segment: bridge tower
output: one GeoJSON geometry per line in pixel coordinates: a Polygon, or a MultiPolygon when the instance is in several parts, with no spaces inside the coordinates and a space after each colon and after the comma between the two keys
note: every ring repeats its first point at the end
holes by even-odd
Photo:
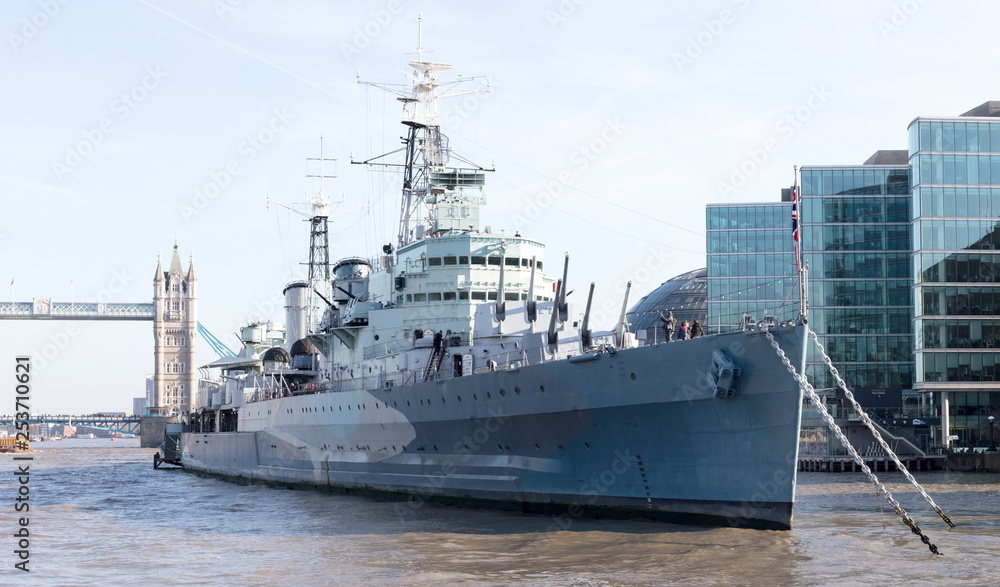
{"type": "Polygon", "coordinates": [[[186,419],[191,410],[197,390],[196,350],[195,346],[197,329],[197,280],[191,258],[187,272],[182,269],[176,239],[169,268],[164,272],[159,259],[154,280],[154,350],[155,360],[152,393],[148,399],[150,415],[175,415],[186,419]]]}

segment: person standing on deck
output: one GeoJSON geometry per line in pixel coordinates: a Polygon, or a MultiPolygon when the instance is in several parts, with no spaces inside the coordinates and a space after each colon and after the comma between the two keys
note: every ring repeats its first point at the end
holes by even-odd
{"type": "Polygon", "coordinates": [[[671,341],[673,333],[676,323],[676,319],[673,317],[672,310],[668,310],[667,315],[665,317],[661,311],[659,318],[661,322],[663,322],[666,335],[666,340],[667,342],[671,341]]]}

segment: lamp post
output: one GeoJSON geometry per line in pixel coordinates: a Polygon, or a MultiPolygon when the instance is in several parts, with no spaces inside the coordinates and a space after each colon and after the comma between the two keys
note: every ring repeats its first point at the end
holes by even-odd
{"type": "Polygon", "coordinates": [[[990,429],[990,445],[987,450],[987,452],[997,452],[997,448],[994,439],[994,424],[995,418],[991,414],[988,418],[990,429]]]}

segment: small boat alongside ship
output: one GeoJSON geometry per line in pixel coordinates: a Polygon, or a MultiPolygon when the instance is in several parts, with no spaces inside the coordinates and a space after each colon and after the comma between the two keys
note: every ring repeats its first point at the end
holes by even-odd
{"type": "Polygon", "coordinates": [[[569,257],[561,265],[561,276],[545,274],[545,244],[535,236],[502,235],[480,227],[487,170],[452,154],[438,121],[437,100],[446,95],[439,77],[450,65],[424,60],[420,49],[410,62],[410,90],[400,97],[406,134],[399,238],[372,257],[349,256],[330,264],[327,239],[328,203],[321,191],[312,202],[309,279],[285,287],[286,323],[252,324],[241,329],[242,352],[205,366],[222,370],[179,437],[179,461],[186,470],[243,481],[306,486],[395,498],[401,517],[413,513],[427,501],[573,516],[620,517],[784,529],[792,526],[802,393],[765,335],[771,334],[800,373],[804,369],[807,328],[804,322],[748,324],[744,330],[655,345],[628,330],[624,302],[620,319],[606,330],[592,329],[593,283],[585,304],[568,302],[569,257]]]}

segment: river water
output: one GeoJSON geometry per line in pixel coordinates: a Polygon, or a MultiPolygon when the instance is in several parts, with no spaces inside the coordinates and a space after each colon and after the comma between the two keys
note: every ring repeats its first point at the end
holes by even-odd
{"type": "Polygon", "coordinates": [[[861,473],[800,473],[793,530],[787,532],[679,526],[652,522],[574,520],[565,530],[545,516],[429,505],[401,520],[394,504],[360,497],[236,484],[175,470],[152,469],[152,450],[138,448],[138,440],[116,441],[96,439],[37,443],[30,464],[30,574],[14,569],[17,522],[13,504],[19,488],[12,455],[2,455],[3,475],[0,482],[0,532],[4,537],[0,551],[0,584],[88,585],[100,583],[169,584],[408,585],[572,585],[595,586],[699,585],[818,585],[899,584],[1000,585],[1000,475],[939,472],[915,474],[958,527],[950,530],[898,473],[878,474],[945,556],[932,556],[883,501],[884,515],[872,486],[861,473]]]}

